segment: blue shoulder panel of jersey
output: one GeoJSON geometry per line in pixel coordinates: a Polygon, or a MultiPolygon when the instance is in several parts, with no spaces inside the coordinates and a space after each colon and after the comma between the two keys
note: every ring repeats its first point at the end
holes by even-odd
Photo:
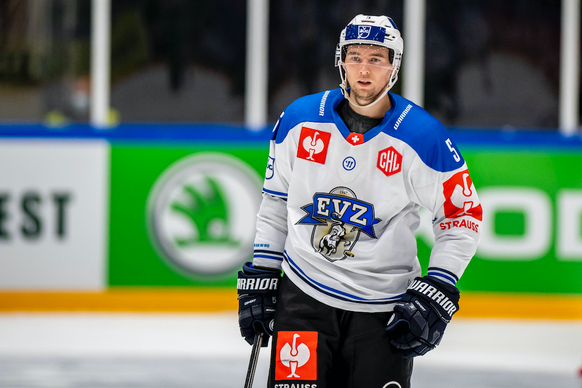
{"type": "Polygon", "coordinates": [[[413,148],[425,164],[434,170],[442,172],[451,171],[461,167],[465,163],[457,147],[452,140],[442,123],[431,115],[425,110],[412,102],[394,93],[390,93],[392,100],[395,104],[394,110],[391,117],[383,131],[389,135],[403,141],[413,148]]]}
{"type": "Polygon", "coordinates": [[[291,128],[302,122],[333,122],[332,113],[333,103],[341,94],[340,88],[302,97],[296,100],[289,105],[281,115],[273,131],[273,138],[277,143],[281,143],[285,139],[291,128]]]}

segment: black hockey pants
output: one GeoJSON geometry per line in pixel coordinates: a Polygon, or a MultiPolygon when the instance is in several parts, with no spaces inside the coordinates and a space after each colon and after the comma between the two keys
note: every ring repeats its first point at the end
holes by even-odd
{"type": "Polygon", "coordinates": [[[331,307],[317,301],[304,293],[285,276],[280,283],[271,353],[271,358],[268,387],[275,388],[409,388],[412,369],[412,360],[403,358],[395,354],[384,329],[391,313],[366,313],[346,311],[331,307]]]}

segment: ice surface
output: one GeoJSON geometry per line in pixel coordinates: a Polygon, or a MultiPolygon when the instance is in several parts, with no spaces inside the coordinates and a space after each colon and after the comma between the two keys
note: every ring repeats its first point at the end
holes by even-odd
{"type": "MultiPolygon", "coordinates": [[[[22,314],[12,313],[0,314],[0,387],[77,387],[88,388],[111,387],[158,387],[162,388],[187,387],[221,388],[243,386],[251,347],[239,336],[236,312],[213,314],[22,314]]],[[[455,319],[448,327],[443,342],[438,349],[416,360],[413,377],[413,388],[527,388],[581,388],[582,384],[576,373],[582,364],[582,321],[531,321],[455,319]]],[[[268,349],[262,349],[254,386],[264,387],[268,366],[268,349]]]]}

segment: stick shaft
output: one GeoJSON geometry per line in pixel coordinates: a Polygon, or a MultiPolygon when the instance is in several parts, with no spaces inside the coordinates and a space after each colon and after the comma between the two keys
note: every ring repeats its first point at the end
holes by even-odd
{"type": "Polygon", "coordinates": [[[261,346],[263,339],[263,333],[259,330],[255,335],[248,367],[247,372],[244,388],[252,388],[255,373],[260,351],[261,346]]]}

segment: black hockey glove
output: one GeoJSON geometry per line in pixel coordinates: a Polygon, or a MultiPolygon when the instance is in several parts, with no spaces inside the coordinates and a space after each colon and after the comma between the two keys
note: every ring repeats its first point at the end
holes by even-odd
{"type": "Polygon", "coordinates": [[[459,290],[455,286],[430,276],[417,277],[409,287],[406,293],[394,307],[394,312],[387,325],[386,329],[391,337],[391,342],[405,358],[411,358],[423,355],[434,348],[440,343],[446,327],[453,315],[459,308],[458,304],[460,296],[459,290]]]}
{"type": "MultiPolygon", "coordinates": [[[[238,272],[237,288],[239,305],[238,315],[241,334],[249,344],[253,344],[254,340],[254,336],[257,331],[261,331],[271,336],[273,331],[275,308],[277,300],[278,286],[282,271],[278,270],[263,269],[254,267],[248,262],[243,265],[242,271],[238,272]]],[[[262,341],[262,347],[267,347],[268,343],[268,337],[262,341]]]]}

